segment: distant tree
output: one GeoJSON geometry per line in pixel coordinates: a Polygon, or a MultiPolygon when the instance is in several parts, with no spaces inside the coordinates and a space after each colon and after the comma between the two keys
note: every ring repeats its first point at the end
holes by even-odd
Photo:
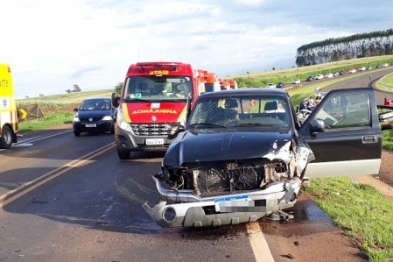
{"type": "Polygon", "coordinates": [[[123,84],[124,83],[120,82],[116,85],[115,85],[114,89],[115,93],[119,94],[120,96],[121,92],[121,91],[123,84]]]}
{"type": "Polygon", "coordinates": [[[274,72],[275,68],[275,67],[273,67],[272,69],[274,72]]]}
{"type": "Polygon", "coordinates": [[[74,84],[73,87],[74,88],[70,91],[73,92],[81,92],[81,88],[76,84],[74,84]]]}
{"type": "Polygon", "coordinates": [[[71,93],[71,89],[66,89],[68,90],[65,90],[66,93],[71,93]]]}
{"type": "Polygon", "coordinates": [[[349,36],[336,38],[331,38],[321,41],[315,42],[300,46],[297,50],[296,63],[299,66],[303,66],[319,64],[336,61],[365,57],[386,55],[393,53],[393,28],[382,31],[375,31],[367,33],[357,34],[349,36]]]}

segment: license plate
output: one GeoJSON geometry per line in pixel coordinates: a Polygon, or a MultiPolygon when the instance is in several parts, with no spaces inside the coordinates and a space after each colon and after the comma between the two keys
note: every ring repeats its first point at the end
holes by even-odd
{"type": "Polygon", "coordinates": [[[164,139],[162,138],[160,139],[146,139],[146,145],[164,145],[164,139]]]}
{"type": "Polygon", "coordinates": [[[250,195],[238,195],[236,196],[224,197],[215,199],[214,202],[217,203],[227,202],[236,201],[247,201],[251,200],[251,199],[250,195]]]}
{"type": "Polygon", "coordinates": [[[96,124],[87,124],[84,126],[89,127],[96,127],[96,124]]]}
{"type": "Polygon", "coordinates": [[[245,212],[256,211],[261,208],[259,208],[255,209],[255,202],[251,199],[250,195],[240,195],[236,196],[232,196],[214,199],[215,208],[215,212],[245,212]]]}

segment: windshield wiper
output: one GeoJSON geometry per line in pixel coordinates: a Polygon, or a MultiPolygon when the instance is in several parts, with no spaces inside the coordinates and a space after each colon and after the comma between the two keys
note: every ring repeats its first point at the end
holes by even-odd
{"type": "Polygon", "coordinates": [[[227,127],[222,125],[211,123],[207,123],[201,122],[203,123],[199,123],[191,124],[190,123],[189,128],[203,127],[206,128],[227,128],[227,127]]]}

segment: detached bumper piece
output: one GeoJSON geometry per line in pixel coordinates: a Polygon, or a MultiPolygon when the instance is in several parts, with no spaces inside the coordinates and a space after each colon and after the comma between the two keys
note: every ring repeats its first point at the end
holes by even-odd
{"type": "MultiPolygon", "coordinates": [[[[182,203],[167,204],[167,201],[162,201],[153,207],[150,207],[147,203],[143,204],[144,210],[162,227],[197,227],[212,226],[233,225],[256,221],[261,218],[280,212],[284,209],[292,207],[297,202],[297,196],[300,190],[301,182],[298,178],[287,181],[280,181],[264,190],[253,191],[245,194],[231,194],[217,197],[199,198],[195,196],[191,198],[188,191],[184,196],[181,192],[177,192],[177,199],[182,199],[182,203]],[[187,202],[183,200],[192,201],[187,202]]],[[[160,193],[167,192],[161,188],[160,184],[156,179],[156,184],[160,193]]],[[[173,191],[171,195],[163,196],[164,198],[172,201],[173,191]]]]}

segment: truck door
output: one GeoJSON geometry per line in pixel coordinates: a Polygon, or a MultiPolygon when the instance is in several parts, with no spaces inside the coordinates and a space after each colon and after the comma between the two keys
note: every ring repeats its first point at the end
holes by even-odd
{"type": "Polygon", "coordinates": [[[309,177],[336,176],[364,175],[369,174],[378,174],[381,162],[381,132],[376,104],[373,90],[370,88],[356,88],[350,89],[334,90],[328,93],[325,97],[302,124],[299,131],[302,136],[310,146],[315,156],[315,160],[309,163],[305,175],[309,177]]]}

